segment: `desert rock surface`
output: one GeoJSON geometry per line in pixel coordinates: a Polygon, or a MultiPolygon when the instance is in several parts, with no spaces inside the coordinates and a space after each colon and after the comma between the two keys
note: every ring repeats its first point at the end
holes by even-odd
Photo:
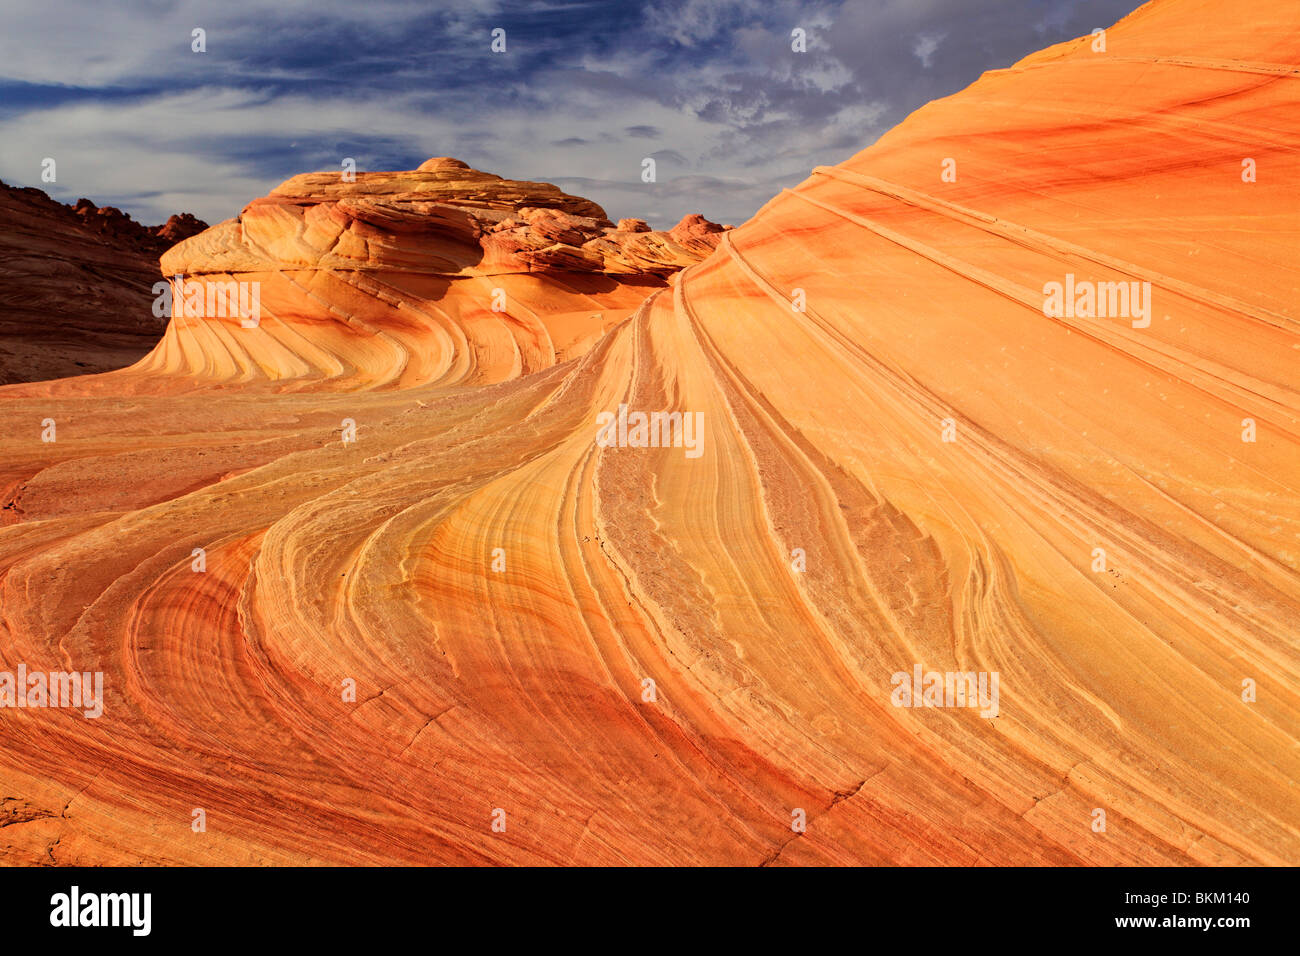
{"type": "Polygon", "coordinates": [[[160,265],[183,299],[183,283],[256,284],[263,321],[252,336],[216,302],[201,315],[178,315],[160,346],[135,373],[156,372],[159,388],[176,388],[183,377],[198,386],[234,381],[282,389],[374,389],[491,384],[527,375],[583,354],[609,329],[623,321],[650,292],[667,287],[667,277],[713,252],[724,230],[700,216],[689,216],[668,232],[612,224],[598,204],[564,193],[552,184],[507,180],[444,157],[431,159],[412,172],[308,173],[292,178],[230,219],[168,250],[160,265]]]}
{"type": "Polygon", "coordinates": [[[123,373],[0,389],[0,666],[104,671],[105,715],[30,709],[0,711],[0,775],[6,801],[0,855],[7,863],[1034,864],[1300,864],[1300,400],[1300,218],[1300,11],[1293,3],[1258,3],[1246,17],[1224,0],[1155,0],[1108,30],[1103,54],[1086,38],[1045,50],[924,108],[849,162],[818,170],[731,232],[689,224],[665,237],[560,194],[529,191],[440,161],[413,173],[299,177],[165,256],[165,270],[263,281],[261,325],[178,317],[153,355],[123,373]],[[997,716],[966,708],[894,707],[892,675],[924,669],[1000,674],[997,716]],[[597,417],[620,408],[702,415],[701,451],[598,443],[597,417]],[[1149,281],[1149,325],[1130,315],[1045,315],[1045,286],[1149,281]],[[555,332],[575,296],[602,326],[555,332]],[[717,248],[666,284],[654,268],[704,251],[717,248]],[[492,313],[494,282],[521,311],[492,313]]]}
{"type": "Polygon", "coordinates": [[[152,313],[159,256],[171,245],[207,228],[206,224],[189,214],[173,215],[163,226],[145,227],[114,207],[99,207],[84,197],[71,207],[53,200],[40,189],[13,187],[0,182],[0,385],[101,372],[130,365],[157,345],[167,322],[152,313]]]}

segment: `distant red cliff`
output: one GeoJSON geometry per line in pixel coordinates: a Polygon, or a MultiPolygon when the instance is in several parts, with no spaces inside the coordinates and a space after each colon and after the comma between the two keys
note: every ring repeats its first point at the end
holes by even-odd
{"type": "Polygon", "coordinates": [[[157,258],[172,245],[207,228],[207,224],[187,213],[172,216],[164,225],[146,227],[112,206],[99,207],[84,197],[71,206],[59,203],[37,188],[0,185],[0,384],[42,380],[108,370],[128,365],[149,351],[161,336],[167,319],[153,316],[153,284],[158,281],[157,258]]]}

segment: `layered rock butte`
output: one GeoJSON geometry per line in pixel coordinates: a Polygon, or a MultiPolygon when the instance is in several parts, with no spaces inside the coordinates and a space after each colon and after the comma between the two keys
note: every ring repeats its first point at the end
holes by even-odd
{"type": "Polygon", "coordinates": [[[1225,0],[1156,0],[1107,30],[1105,54],[1086,38],[1049,48],[920,110],[866,151],[780,195],[662,289],[611,279],[608,264],[676,259],[550,217],[603,218],[560,197],[517,211],[499,183],[476,181],[473,211],[419,210],[415,174],[387,174],[368,199],[320,177],[301,177],[166,256],[166,271],[263,277],[262,324],[175,319],[158,351],[129,371],[0,391],[4,530],[0,530],[0,650],[5,668],[104,670],[107,712],[96,721],[65,710],[0,710],[7,863],[169,863],[1294,864],[1299,862],[1300,427],[1299,422],[1300,10],[1277,1],[1240,18],[1225,0]],[[691,460],[678,448],[597,447],[595,417],[620,405],[704,413],[704,454],[691,460]],[[891,674],[925,669],[999,672],[1000,712],[891,706],[891,674]],[[1151,282],[1152,320],[1046,317],[1043,286],[1065,278],[1151,282]],[[503,281],[513,310],[506,319],[483,304],[503,281]],[[58,421],[57,443],[38,440],[45,417],[58,421]],[[191,831],[192,809],[206,810],[207,832],[191,831]]]}
{"type": "Polygon", "coordinates": [[[298,175],[227,221],[168,250],[160,264],[182,300],[186,283],[257,283],[265,325],[251,338],[239,322],[214,321],[206,307],[171,323],[160,347],[130,374],[158,373],[158,389],[174,389],[182,377],[202,386],[215,382],[261,383],[290,388],[357,389],[491,384],[535,372],[585,353],[604,332],[624,320],[649,293],[667,287],[667,277],[713,252],[724,229],[698,215],[687,217],[669,232],[653,231],[640,219],[611,223],[597,203],[565,194],[551,184],[507,180],[446,157],[428,160],[413,172],[361,172],[347,182],[338,172],[298,175]]]}
{"type": "Polygon", "coordinates": [[[39,189],[15,187],[0,183],[0,385],[104,371],[132,364],[153,349],[165,328],[165,319],[156,318],[152,308],[159,255],[175,243],[207,229],[207,224],[187,213],[171,216],[166,223],[149,228],[112,206],[99,207],[86,198],[70,206],[59,203],[39,189]]]}

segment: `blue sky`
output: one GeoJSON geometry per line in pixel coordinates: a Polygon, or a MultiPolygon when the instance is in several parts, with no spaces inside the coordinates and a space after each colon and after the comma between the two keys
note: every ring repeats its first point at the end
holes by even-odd
{"type": "Polygon", "coordinates": [[[849,158],[928,100],[951,93],[1037,49],[1109,25],[1139,5],[1139,0],[646,0],[642,2],[538,2],[374,0],[174,0],[0,0],[0,180],[41,187],[65,203],[82,196],[120,207],[150,225],[184,210],[216,223],[297,172],[337,168],[350,156],[360,169],[411,169],[430,156],[449,155],[504,177],[550,181],[602,204],[612,218],[635,216],[665,228],[690,211],[739,224],[780,189],[802,181],[813,166],[849,158]],[[791,29],[807,31],[807,54],[791,52],[791,29]],[[40,182],[41,160],[56,159],[57,183],[40,182]],[[640,182],[644,157],[656,158],[657,183],[640,182]],[[207,53],[191,51],[192,29],[205,29],[207,53]],[[494,28],[506,30],[506,53],[490,51],[494,28]]]}

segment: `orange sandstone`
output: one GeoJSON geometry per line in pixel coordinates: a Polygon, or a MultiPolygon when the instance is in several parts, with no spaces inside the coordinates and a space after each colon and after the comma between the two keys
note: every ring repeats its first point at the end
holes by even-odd
{"type": "Polygon", "coordinates": [[[315,173],[296,176],[226,221],[168,250],[160,264],[183,300],[187,283],[212,287],[241,282],[257,288],[260,319],[252,334],[222,308],[178,315],[158,349],[137,371],[164,375],[175,386],[182,376],[200,385],[233,379],[295,389],[324,386],[337,389],[490,384],[538,371],[581,354],[673,273],[713,252],[723,230],[699,216],[688,217],[671,232],[626,232],[615,228],[595,202],[565,194],[551,184],[506,180],[449,158],[435,158],[408,172],[315,173]]]}
{"type": "Polygon", "coordinates": [[[262,278],[268,312],[258,328],[175,319],[159,352],[126,373],[1,390],[0,667],[104,669],[108,700],[98,721],[60,710],[0,711],[3,858],[14,863],[457,863],[1296,864],[1299,860],[1300,429],[1296,420],[1300,13],[1292,3],[1258,3],[1246,19],[1224,0],[1156,0],[1108,30],[1104,55],[1085,39],[1051,48],[922,109],[868,150],[780,195],[733,233],[689,223],[643,247],[638,226],[584,238],[601,213],[562,193],[494,180],[443,159],[412,173],[300,177],[167,256],[167,269],[262,278]],[[704,450],[598,445],[596,416],[622,407],[703,414],[704,450]],[[893,706],[894,675],[927,670],[1000,674],[997,716],[966,708],[893,706]],[[1045,288],[1066,281],[1151,283],[1142,315],[1045,315],[1045,288]],[[566,351],[556,347],[548,306],[573,293],[628,318],[566,351]],[[676,260],[717,234],[717,251],[642,297],[616,270],[676,260]],[[494,318],[484,303],[494,282],[530,312],[494,318]],[[58,442],[38,440],[45,417],[58,421],[58,442]],[[207,810],[207,833],[190,830],[194,807],[207,810]]]}

